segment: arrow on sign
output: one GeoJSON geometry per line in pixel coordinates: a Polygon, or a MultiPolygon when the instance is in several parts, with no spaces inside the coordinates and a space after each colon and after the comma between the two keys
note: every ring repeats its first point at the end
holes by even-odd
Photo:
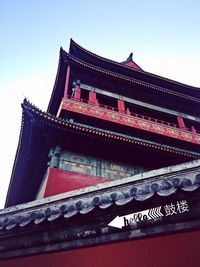
{"type": "Polygon", "coordinates": [[[121,216],[118,216],[112,220],[108,225],[114,227],[122,229],[120,228],[124,227],[124,221],[123,216],[119,217],[121,216]]]}
{"type": "Polygon", "coordinates": [[[114,227],[122,229],[122,227],[128,226],[131,225],[135,225],[139,222],[143,222],[149,220],[156,219],[161,217],[164,216],[161,212],[161,207],[162,206],[150,209],[149,209],[135,213],[130,214],[123,216],[118,216],[111,221],[108,225],[114,227]]]}
{"type": "Polygon", "coordinates": [[[149,209],[148,215],[149,219],[155,219],[163,216],[163,215],[160,210],[161,210],[161,205],[160,207],[156,207],[156,208],[149,209]]]}

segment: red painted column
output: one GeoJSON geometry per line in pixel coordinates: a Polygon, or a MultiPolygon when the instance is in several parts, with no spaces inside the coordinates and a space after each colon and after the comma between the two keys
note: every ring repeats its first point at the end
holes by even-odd
{"type": "Polygon", "coordinates": [[[194,126],[192,126],[191,129],[194,134],[196,134],[196,130],[194,126]]]}
{"type": "Polygon", "coordinates": [[[126,110],[126,114],[131,115],[131,113],[128,107],[126,110]]]}
{"type": "Polygon", "coordinates": [[[74,89],[74,94],[73,99],[79,101],[80,101],[81,97],[81,90],[79,86],[77,84],[74,89]]]}
{"type": "Polygon", "coordinates": [[[70,69],[70,65],[68,65],[66,75],[65,87],[64,92],[64,98],[68,98],[68,91],[69,83],[70,69]]]}
{"type": "Polygon", "coordinates": [[[118,111],[124,113],[125,113],[125,105],[123,100],[119,99],[118,100],[118,111]]]}
{"type": "Polygon", "coordinates": [[[186,128],[183,118],[180,116],[177,117],[179,127],[181,128],[179,129],[185,129],[186,128]]]}
{"type": "Polygon", "coordinates": [[[88,103],[91,104],[98,105],[98,101],[96,96],[96,92],[90,91],[89,94],[89,99],[88,103]]]}

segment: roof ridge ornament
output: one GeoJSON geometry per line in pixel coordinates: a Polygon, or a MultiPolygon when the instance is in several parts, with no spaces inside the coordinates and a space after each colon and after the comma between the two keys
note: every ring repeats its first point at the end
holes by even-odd
{"type": "Polygon", "coordinates": [[[133,52],[131,52],[128,57],[125,61],[121,62],[121,64],[125,65],[133,69],[143,71],[140,66],[133,61],[133,52]]]}
{"type": "Polygon", "coordinates": [[[132,61],[133,61],[133,53],[132,51],[126,61],[129,61],[127,62],[132,61]]]}

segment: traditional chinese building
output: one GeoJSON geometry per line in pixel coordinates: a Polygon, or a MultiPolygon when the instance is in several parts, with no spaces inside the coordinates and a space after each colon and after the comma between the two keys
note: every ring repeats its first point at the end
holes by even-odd
{"type": "Polygon", "coordinates": [[[198,251],[198,239],[200,235],[200,219],[199,215],[200,195],[199,187],[200,183],[200,126],[200,89],[146,72],[133,61],[132,54],[122,64],[93,54],[71,40],[68,53],[61,49],[56,79],[47,111],[42,111],[25,99],[22,105],[22,123],[19,141],[7,196],[5,209],[0,212],[0,255],[2,266],[41,266],[45,263],[49,266],[123,266],[133,265],[144,266],[196,266],[198,251]]]}

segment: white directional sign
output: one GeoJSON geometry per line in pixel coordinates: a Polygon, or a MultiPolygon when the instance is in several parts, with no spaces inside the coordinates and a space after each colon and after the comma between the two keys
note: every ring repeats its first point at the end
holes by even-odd
{"type": "Polygon", "coordinates": [[[137,225],[138,222],[142,222],[150,220],[154,220],[160,218],[164,216],[170,216],[179,214],[184,213],[189,211],[189,207],[187,201],[185,200],[180,200],[182,201],[177,201],[177,203],[175,204],[171,203],[167,205],[163,206],[163,211],[165,212],[164,215],[161,211],[162,206],[156,207],[138,212],[122,216],[118,216],[111,221],[108,225],[113,227],[120,228],[131,225],[137,225]]]}
{"type": "Polygon", "coordinates": [[[138,222],[145,221],[153,219],[156,219],[161,217],[164,216],[161,212],[161,206],[155,208],[149,209],[135,213],[130,214],[123,216],[118,216],[107,225],[111,226],[121,228],[125,226],[132,225],[136,224],[138,222]]]}

